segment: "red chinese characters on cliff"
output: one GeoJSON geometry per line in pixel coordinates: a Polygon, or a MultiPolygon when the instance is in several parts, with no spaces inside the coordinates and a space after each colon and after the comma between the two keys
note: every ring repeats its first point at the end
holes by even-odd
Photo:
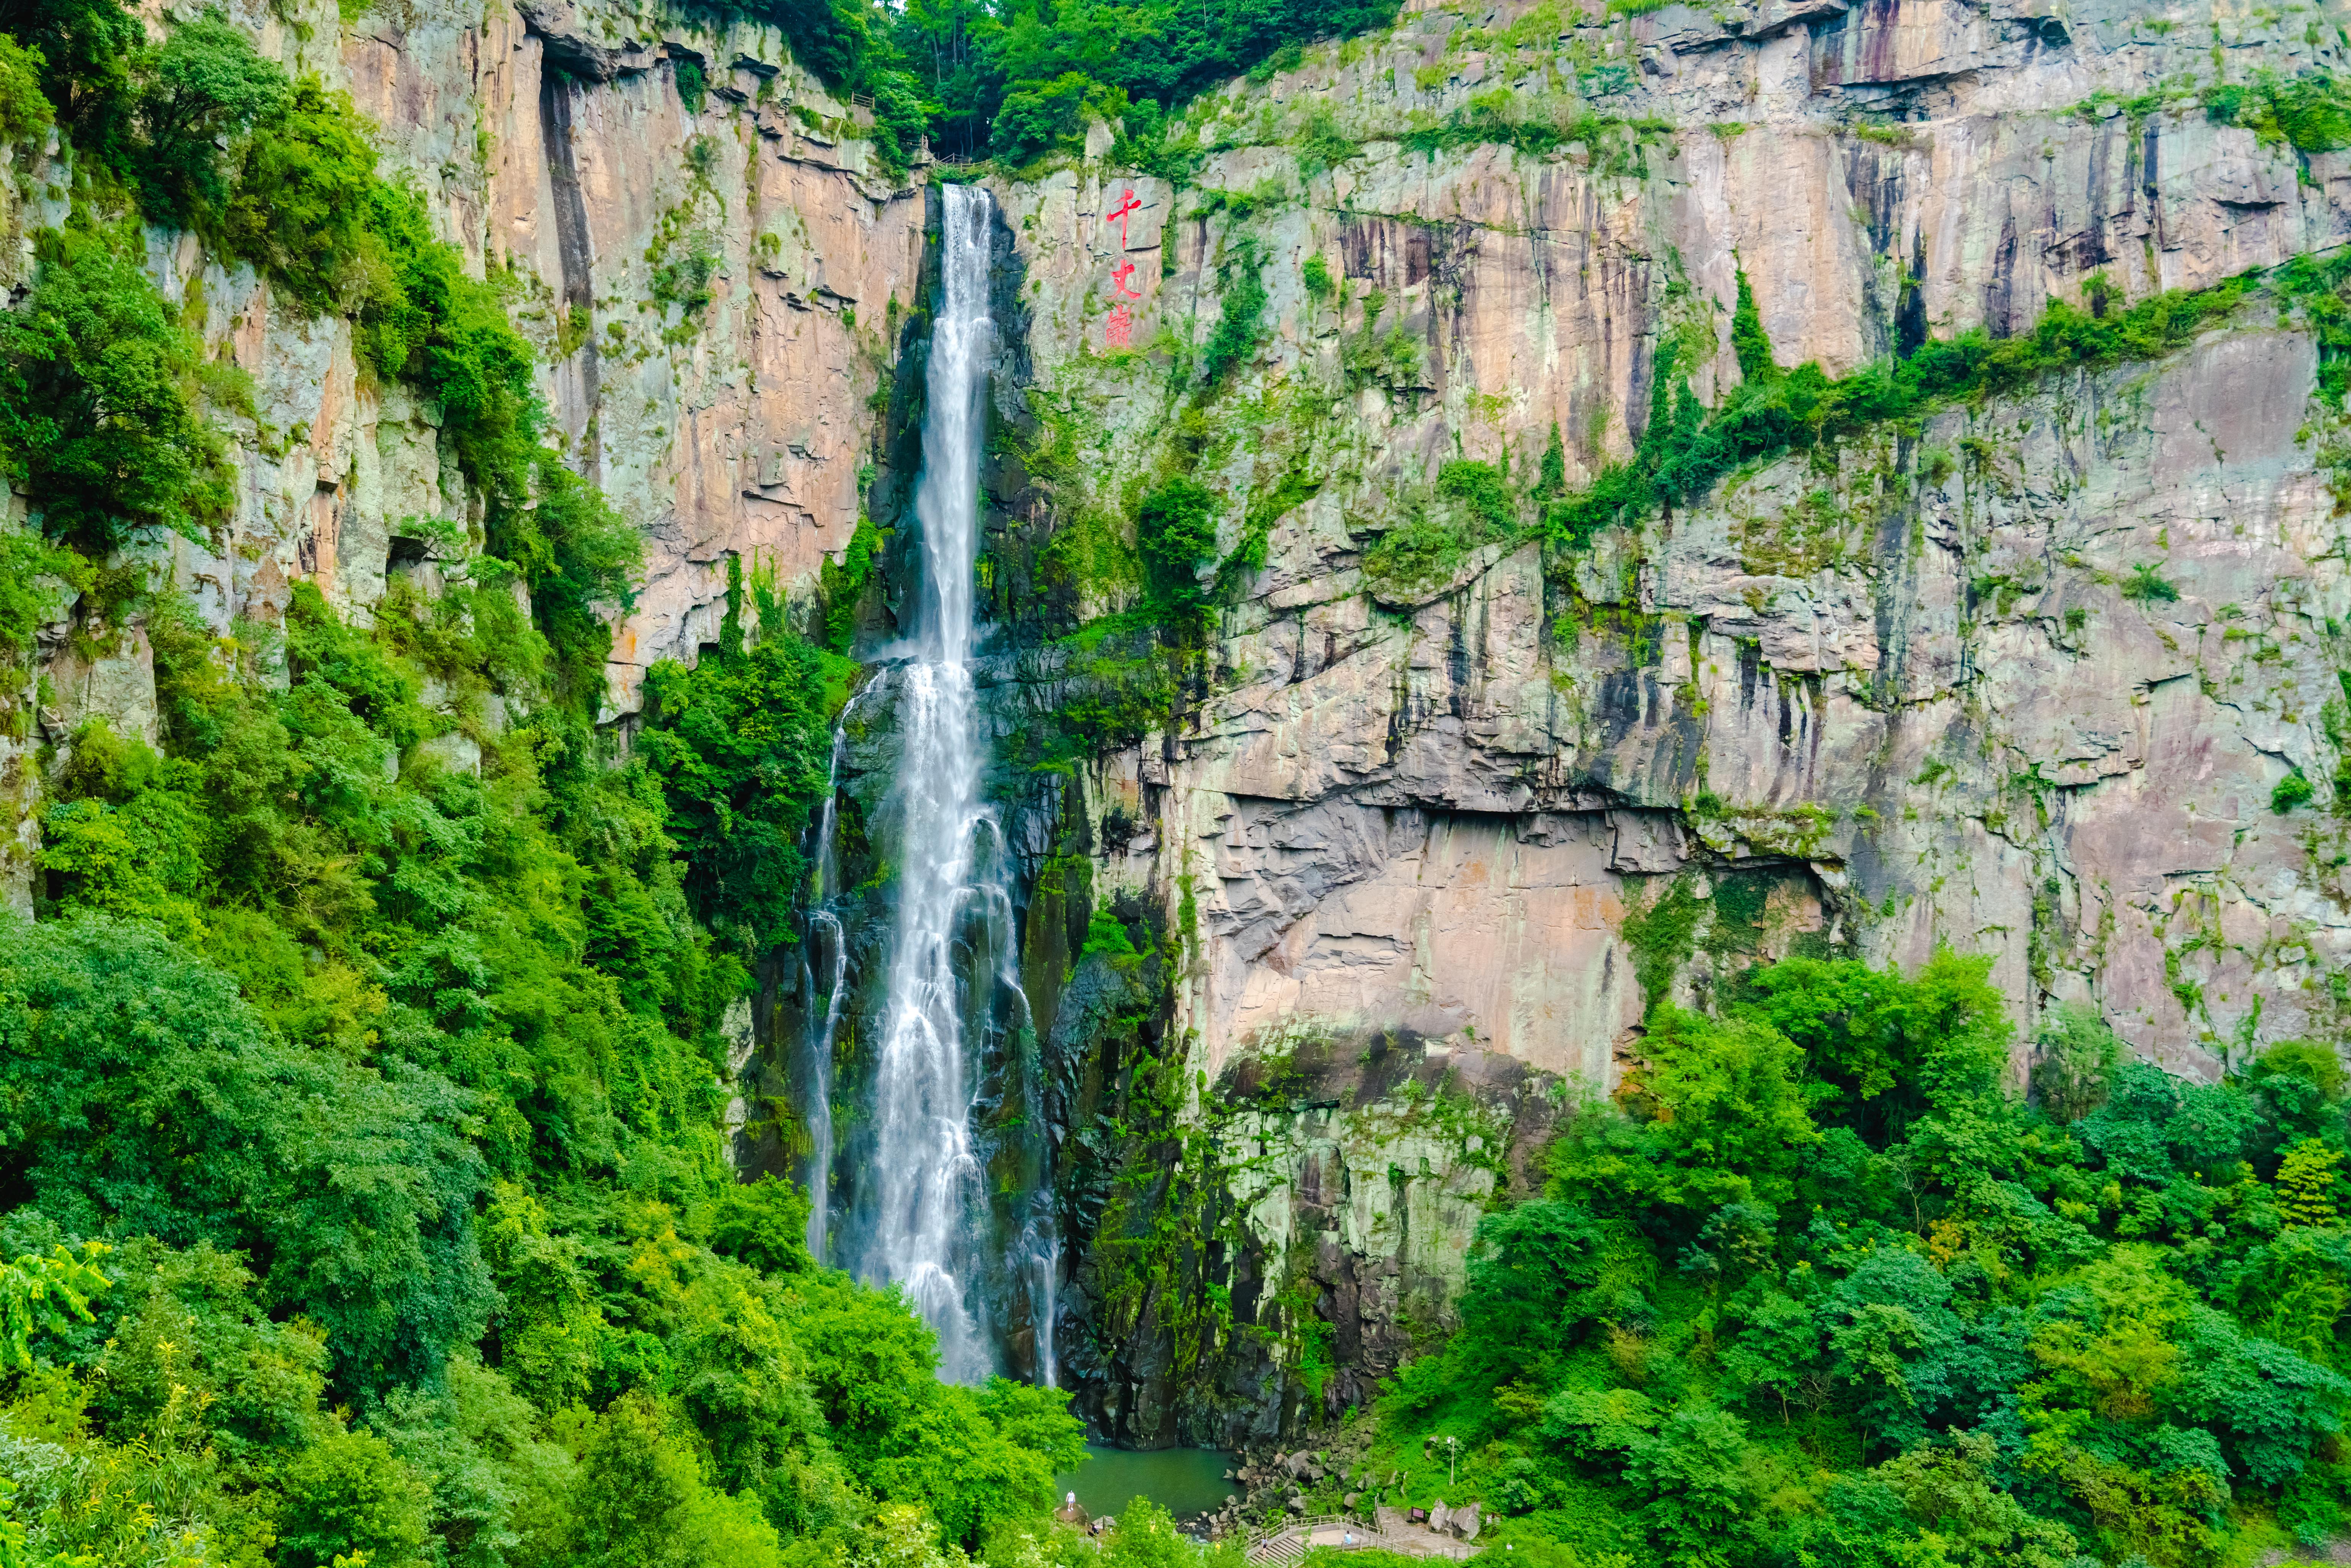
{"type": "MultiPolygon", "coordinates": [[[[1132,261],[1122,258],[1111,272],[1115,303],[1104,326],[1104,345],[1111,349],[1126,349],[1132,344],[1133,315],[1126,301],[1142,298],[1142,290],[1131,285],[1137,267],[1132,261]]],[[[1122,251],[1127,246],[1129,217],[1143,206],[1131,186],[1104,215],[1103,222],[1118,224],[1122,251]]]]}
{"type": "Polygon", "coordinates": [[[1141,209],[1141,204],[1134,190],[1130,188],[1122,194],[1119,204],[1104,216],[1105,223],[1117,222],[1121,231],[1120,240],[1122,250],[1127,246],[1127,222],[1130,215],[1141,209]]]}

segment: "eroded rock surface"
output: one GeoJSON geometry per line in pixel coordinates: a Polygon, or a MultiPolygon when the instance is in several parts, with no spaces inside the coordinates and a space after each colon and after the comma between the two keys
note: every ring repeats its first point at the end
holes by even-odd
{"type": "MultiPolygon", "coordinates": [[[[1565,553],[1502,535],[1420,580],[1378,570],[1372,547],[1395,528],[1464,519],[1435,486],[1444,463],[1476,458],[1527,483],[1556,432],[1570,488],[1632,453],[1665,375],[1709,402],[1741,378],[1730,328],[1743,281],[1782,370],[1810,361],[1834,376],[1957,331],[2027,332],[2054,302],[2095,313],[2332,249],[2351,234],[2351,162],[2215,121],[2199,87],[2335,65],[2341,36],[2217,9],[1820,0],[1590,22],[1556,7],[1414,5],[1391,36],[1320,49],[1269,85],[1238,83],[1194,109],[1195,184],[1089,163],[1000,192],[1028,267],[1038,440],[1086,453],[1038,486],[1061,517],[1125,516],[1158,476],[1192,465],[1219,497],[1224,577],[1207,685],[1174,727],[1087,781],[1090,823],[1118,820],[1126,841],[1095,851],[1097,885],[1155,896],[1193,943],[1171,1028],[1215,1085],[1299,1046],[1392,1040],[1508,1056],[1548,1082],[1604,1092],[1639,1046],[1641,919],[1668,896],[1708,904],[1669,985],[1688,1001],[1728,963],[1806,949],[1916,966],[1939,945],[1987,956],[2014,1009],[2022,1072],[2040,1009],[2061,999],[2097,1006],[2137,1053],[2204,1077],[2279,1039],[2341,1039],[2351,929],[2333,785],[2346,719],[2339,413],[2318,394],[2318,350],[2282,291],[2256,299],[2158,361],[2049,375],[2036,384],[1731,476],[1700,502],[1565,553]],[[1256,349],[1213,398],[1185,379],[1246,269],[1269,294],[1256,349]],[[1123,351],[1105,329],[1121,301],[1134,323],[1123,351]]],[[[1133,1441],[1294,1430],[1306,1356],[1298,1295],[1235,1309],[1234,1363],[1285,1372],[1198,1398],[1134,1346],[1103,1359],[1101,1419],[1133,1441]]],[[[1393,1236],[1307,1222],[1323,1206],[1385,1202],[1378,1161],[1286,1159],[1282,1197],[1236,1177],[1238,1252],[1301,1281],[1408,1273],[1393,1236]]],[[[1378,1343],[1390,1320],[1323,1285],[1316,1301],[1354,1343],[1378,1343]]],[[[1459,1170],[1405,1168],[1437,1203],[1459,1170]]],[[[1113,570],[1079,584],[1107,605],[1124,591],[1113,570]]],[[[1330,1138],[1300,1106],[1283,1135],[1330,1138]]]]}

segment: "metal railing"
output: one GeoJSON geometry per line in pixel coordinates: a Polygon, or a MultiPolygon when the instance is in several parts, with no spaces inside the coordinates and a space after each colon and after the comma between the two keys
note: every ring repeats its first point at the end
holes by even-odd
{"type": "MultiPolygon", "coordinates": [[[[1247,1549],[1253,1551],[1292,1532],[1304,1531],[1311,1534],[1314,1528],[1329,1525],[1354,1528],[1359,1536],[1384,1538],[1374,1518],[1368,1522],[1362,1516],[1343,1511],[1294,1516],[1278,1524],[1249,1529],[1245,1535],[1247,1549]]],[[[1358,1541],[1357,1546],[1372,1544],[1372,1541],[1358,1541]]],[[[1302,1548],[1310,1543],[1301,1542],[1302,1548]]]]}
{"type": "MultiPolygon", "coordinates": [[[[1297,1556],[1315,1549],[1341,1550],[1398,1549],[1402,1538],[1391,1534],[1380,1522],[1376,1502],[1354,1513],[1341,1511],[1292,1517],[1283,1523],[1249,1529],[1245,1533],[1245,1555],[1257,1562],[1257,1553],[1289,1536],[1296,1536],[1297,1556]],[[1350,1527],[1355,1531],[1356,1540],[1348,1543],[1324,1543],[1319,1547],[1309,1539],[1315,1529],[1326,1526],[1350,1527]]],[[[1440,1535],[1443,1543],[1437,1552],[1437,1559],[1466,1555],[1468,1544],[1448,1535],[1440,1535]]]]}

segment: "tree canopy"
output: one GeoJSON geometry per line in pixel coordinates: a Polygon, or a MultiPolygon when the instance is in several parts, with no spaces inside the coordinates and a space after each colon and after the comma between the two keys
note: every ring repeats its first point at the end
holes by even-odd
{"type": "Polygon", "coordinates": [[[1618,1093],[1575,1106],[1550,1151],[1542,1192],[1484,1219],[1450,1342],[1404,1368],[1380,1398],[1374,1468],[1407,1470],[1414,1500],[1447,1489],[1427,1445],[1452,1437],[1462,1458],[1454,1500],[1478,1495],[1499,1507],[1501,1540],[1577,1563],[1917,1565],[2216,1563],[2326,1542],[2351,1519],[2340,1437],[2351,1406],[2351,1238],[2336,1208],[2336,1166],[2346,1140],[2342,1071],[2330,1049],[2289,1042],[2219,1083],[2189,1082],[2125,1056],[2095,1013],[2054,1009],[2033,1043],[2032,1093],[2005,1080],[2011,1025],[1983,962],[1942,954],[1912,977],[1845,960],[1797,957],[1734,975],[1710,1016],[1656,1005],[1618,1093]]]}

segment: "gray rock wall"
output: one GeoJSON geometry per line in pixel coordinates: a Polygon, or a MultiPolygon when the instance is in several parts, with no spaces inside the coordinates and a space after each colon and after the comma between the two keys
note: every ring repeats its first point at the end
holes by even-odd
{"type": "MultiPolygon", "coordinates": [[[[416,181],[441,235],[509,280],[511,313],[543,353],[540,384],[565,455],[645,532],[647,574],[632,612],[617,621],[605,717],[633,714],[644,669],[664,657],[691,661],[716,637],[730,555],[767,571],[806,603],[821,561],[848,545],[873,472],[877,402],[914,305],[925,231],[919,180],[884,180],[860,130],[871,116],[834,99],[790,59],[778,33],[649,5],[457,6],[387,0],[347,19],[333,5],[229,6],[263,52],[346,90],[376,126],[383,172],[416,181]],[[700,235],[717,256],[712,305],[692,317],[655,298],[651,274],[661,255],[700,235]],[[698,63],[708,89],[694,110],[679,96],[676,61],[698,63]]],[[[161,537],[132,549],[188,591],[214,632],[281,616],[295,580],[314,581],[338,608],[364,622],[396,569],[435,581],[464,576],[481,542],[478,510],[426,407],[361,373],[347,321],[296,310],[246,267],[221,267],[189,235],[150,234],[150,267],[169,301],[188,307],[208,351],[255,377],[258,418],[219,413],[239,482],[231,522],[205,543],[161,537]]],[[[60,747],[87,717],[152,733],[152,682],[141,629],[127,627],[95,655],[49,666],[57,699],[0,747],[0,795],[11,802],[0,862],[0,895],[28,908],[37,841],[37,749],[60,747]]],[[[29,228],[61,218],[68,168],[55,144],[0,195],[0,282],[30,280],[29,228]]],[[[78,612],[66,600],[50,648],[66,647],[78,612]]]]}
{"type": "MultiPolygon", "coordinates": [[[[1844,373],[1936,334],[2027,331],[2053,301],[2106,309],[2331,250],[2351,236],[2351,162],[2212,122],[2199,89],[2340,63],[2344,7],[2270,22],[2229,7],[1820,1],[1592,20],[1556,6],[1414,5],[1391,37],[1314,48],[1295,70],[1210,95],[1182,122],[1204,152],[1190,188],[1096,162],[1000,189],[1029,270],[1039,437],[1087,454],[1042,485],[1056,515],[1115,533],[1144,491],[1183,463],[1222,497],[1220,551],[1266,524],[1264,559],[1217,619],[1206,696],[1085,782],[1089,813],[1141,813],[1134,838],[1096,856],[1095,886],[1155,898],[1191,943],[1168,1030],[1214,1087],[1198,1113],[1239,1169],[1274,1147],[1218,1122],[1220,1094],[1303,1038],[1504,1055],[1564,1092],[1606,1091],[1639,1040],[1638,916],[1669,894],[1709,904],[1672,990],[1696,1000],[1724,965],[1802,948],[1916,966],[1939,945],[1987,956],[2016,1013],[2020,1074],[2040,1009],[2061,999],[2097,1006],[2137,1053],[2205,1077],[2282,1038],[2344,1038],[2346,834],[2332,799],[2346,721],[2338,411],[2316,397],[2317,349],[2292,309],[2264,297],[2160,361],[2081,373],[1733,476],[1700,503],[1547,562],[1537,544],[1493,543],[1419,588],[1366,574],[1366,551],[1390,528],[1449,513],[1433,481],[1458,456],[1531,476],[1556,425],[1571,486],[1632,451],[1667,344],[1703,400],[1739,381],[1729,329],[1742,274],[1781,364],[1844,373]],[[1259,348],[1213,399],[1182,381],[1238,268],[1255,265],[1270,296],[1259,348]],[[1131,349],[1108,340],[1108,309],[1133,288],[1131,349]],[[2316,798],[2281,813],[2272,795],[2295,771],[2316,798]],[[1131,190],[1142,204],[1123,238],[1105,218],[1131,190]]],[[[1282,1125],[1278,1182],[1235,1174],[1236,1239],[1267,1278],[1316,1279],[1315,1312],[1352,1343],[1380,1345],[1389,1319],[1334,1283],[1406,1270],[1394,1236],[1316,1217],[1385,1201],[1380,1160],[1300,1154],[1382,1136],[1347,1112],[1300,1106],[1282,1125]]],[[[1220,1415],[1163,1420],[1174,1384],[1141,1349],[1104,1357],[1103,1423],[1134,1441],[1290,1429],[1318,1415],[1296,1294],[1258,1297],[1220,1415]]],[[[1456,1167],[1404,1162],[1412,1202],[1461,1202],[1456,1167]]],[[[1465,1248],[1482,1199],[1455,1211],[1447,1247],[1465,1248]]],[[[1104,606],[1123,591],[1113,570],[1083,585],[1104,606]]]]}

